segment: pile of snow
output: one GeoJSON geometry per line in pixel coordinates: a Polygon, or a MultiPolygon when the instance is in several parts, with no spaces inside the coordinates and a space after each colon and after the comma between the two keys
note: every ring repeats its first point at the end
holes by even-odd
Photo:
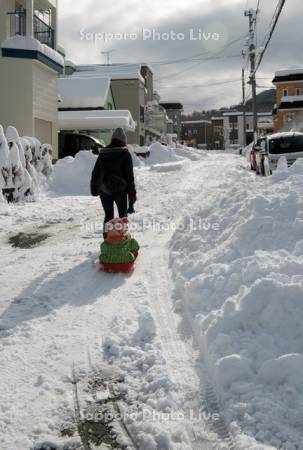
{"type": "Polygon", "coordinates": [[[36,200],[42,187],[46,185],[52,174],[52,148],[50,144],[41,144],[38,139],[30,137],[20,137],[16,128],[9,126],[5,134],[2,126],[0,124],[0,188],[1,196],[11,202],[16,202],[24,200],[36,200]]]}
{"type": "Polygon", "coordinates": [[[134,168],[135,167],[141,167],[145,166],[143,159],[138,156],[137,153],[139,152],[138,148],[139,149],[143,148],[138,146],[138,145],[128,145],[129,150],[131,154],[133,161],[134,168]]]}
{"type": "Polygon", "coordinates": [[[164,146],[157,142],[151,145],[149,149],[150,153],[149,157],[146,159],[146,163],[150,165],[154,164],[165,163],[174,161],[178,161],[180,159],[177,155],[175,149],[169,148],[171,147],[164,146]]]}
{"type": "MultiPolygon", "coordinates": [[[[260,443],[280,449],[302,449],[303,393],[303,174],[303,160],[299,160],[289,169],[282,167],[270,178],[259,180],[252,176],[247,181],[247,172],[235,169],[233,175],[234,181],[224,179],[196,213],[187,218],[186,222],[198,223],[207,219],[215,228],[195,228],[190,233],[176,232],[171,245],[171,261],[174,277],[177,281],[176,304],[187,323],[191,324],[192,332],[201,344],[201,357],[208,363],[211,376],[217,382],[217,390],[223,401],[228,421],[237,423],[245,434],[256,439],[260,443]]],[[[252,448],[243,444],[242,448],[252,448]]]]}
{"type": "Polygon", "coordinates": [[[188,159],[193,161],[197,161],[208,154],[204,151],[199,151],[195,149],[175,144],[166,146],[158,142],[155,142],[148,147],[146,146],[141,147],[137,146],[134,146],[134,152],[138,154],[150,153],[146,158],[140,158],[145,164],[151,166],[155,164],[161,164],[170,163],[174,162],[188,159]]]}
{"type": "MultiPolygon", "coordinates": [[[[74,158],[69,156],[58,161],[54,167],[53,175],[49,185],[49,190],[57,194],[68,195],[90,195],[90,185],[91,173],[97,158],[92,152],[86,151],[80,151],[74,158]]],[[[134,167],[137,168],[151,167],[152,171],[165,172],[181,170],[183,162],[188,159],[193,160],[197,160],[204,156],[205,152],[199,154],[191,148],[181,149],[176,149],[164,146],[159,143],[153,143],[150,148],[150,156],[146,158],[138,157],[137,154],[141,147],[129,145],[128,147],[132,157],[134,167]]]]}
{"type": "Polygon", "coordinates": [[[68,156],[58,161],[54,167],[54,171],[52,179],[49,185],[50,190],[58,194],[69,195],[90,195],[90,184],[91,174],[97,158],[98,157],[89,151],[81,151],[76,154],[75,158],[68,156]]]}

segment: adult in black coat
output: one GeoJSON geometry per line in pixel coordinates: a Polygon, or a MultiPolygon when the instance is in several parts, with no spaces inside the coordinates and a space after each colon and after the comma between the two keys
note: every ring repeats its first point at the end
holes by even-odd
{"type": "Polygon", "coordinates": [[[118,209],[119,217],[124,217],[133,210],[133,206],[136,201],[136,191],[134,178],[133,163],[131,155],[129,152],[126,144],[127,140],[125,133],[122,128],[118,128],[114,131],[110,145],[101,150],[92,173],[91,182],[91,194],[94,196],[100,196],[105,215],[104,223],[108,222],[114,218],[114,204],[116,203],[118,209]]]}

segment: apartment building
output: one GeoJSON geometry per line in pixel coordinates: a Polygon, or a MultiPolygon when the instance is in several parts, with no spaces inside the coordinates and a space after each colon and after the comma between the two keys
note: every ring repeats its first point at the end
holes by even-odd
{"type": "Polygon", "coordinates": [[[283,70],[276,72],[272,83],[276,86],[276,103],[274,123],[274,130],[277,132],[283,130],[287,131],[293,128],[302,130],[303,114],[303,69],[299,69],[295,70],[283,70]]]}
{"type": "Polygon", "coordinates": [[[215,150],[222,150],[225,148],[224,145],[224,120],[222,116],[217,116],[219,117],[211,117],[212,133],[211,148],[215,150]]]}
{"type": "Polygon", "coordinates": [[[57,17],[57,0],[1,0],[0,7],[0,42],[1,46],[0,65],[0,123],[5,127],[12,125],[16,127],[21,135],[36,136],[40,141],[52,144],[56,158],[58,145],[57,128],[57,75],[63,71],[64,59],[57,49],[58,30],[57,17]]]}
{"type": "MultiPolygon", "coordinates": [[[[224,148],[227,148],[231,146],[237,145],[241,147],[248,145],[253,139],[253,113],[246,113],[246,131],[244,134],[244,123],[243,112],[237,111],[228,111],[223,114],[223,124],[224,144],[224,148]]],[[[258,113],[258,126],[261,132],[262,126],[264,129],[264,119],[267,119],[268,123],[267,128],[267,133],[273,130],[273,123],[272,112],[265,112],[261,113],[258,113]]]]}
{"type": "Polygon", "coordinates": [[[182,119],[183,105],[179,102],[161,102],[160,105],[165,108],[168,118],[173,122],[172,131],[177,137],[178,140],[181,140],[182,134],[182,119]]]}
{"type": "Polygon", "coordinates": [[[182,121],[182,139],[185,144],[190,147],[198,148],[211,149],[211,138],[212,136],[211,121],[203,120],[194,120],[190,121],[182,121]]]}

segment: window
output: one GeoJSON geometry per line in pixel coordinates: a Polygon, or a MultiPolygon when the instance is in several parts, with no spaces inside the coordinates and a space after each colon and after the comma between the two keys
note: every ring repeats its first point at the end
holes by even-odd
{"type": "Polygon", "coordinates": [[[302,91],[301,88],[296,88],[296,95],[298,96],[302,95],[302,91]]]}
{"type": "Polygon", "coordinates": [[[283,96],[285,96],[283,97],[288,96],[288,89],[284,89],[283,92],[283,96]]]}
{"type": "Polygon", "coordinates": [[[81,136],[80,145],[80,150],[92,150],[95,144],[95,142],[89,137],[85,136],[81,136]]]}

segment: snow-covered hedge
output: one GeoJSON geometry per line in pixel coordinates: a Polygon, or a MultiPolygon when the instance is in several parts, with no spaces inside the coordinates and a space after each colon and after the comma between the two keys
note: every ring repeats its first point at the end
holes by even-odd
{"type": "Polygon", "coordinates": [[[20,137],[16,128],[9,126],[5,134],[2,126],[0,124],[0,193],[2,201],[17,202],[23,200],[36,200],[42,185],[50,178],[53,169],[52,164],[52,148],[50,144],[41,144],[39,140],[33,137],[20,137]]]}

